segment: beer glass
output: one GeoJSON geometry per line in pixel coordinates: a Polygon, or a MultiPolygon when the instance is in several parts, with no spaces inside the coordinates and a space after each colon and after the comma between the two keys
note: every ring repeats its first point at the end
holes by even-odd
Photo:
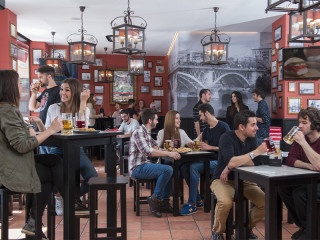
{"type": "Polygon", "coordinates": [[[181,144],[180,139],[174,139],[173,142],[174,148],[180,148],[181,146],[181,144]]]}
{"type": "Polygon", "coordinates": [[[165,140],[165,149],[168,150],[171,146],[171,140],[165,140]]]}
{"type": "Polygon", "coordinates": [[[67,135],[69,135],[73,133],[73,128],[72,113],[62,113],[62,119],[63,125],[62,134],[67,135]]]}
{"type": "Polygon", "coordinates": [[[200,150],[199,145],[199,141],[200,140],[196,139],[194,141],[194,151],[199,151],[200,150]]]}
{"type": "Polygon", "coordinates": [[[84,128],[86,127],[85,122],[85,113],[76,113],[76,127],[79,128],[84,128]]]}
{"type": "Polygon", "coordinates": [[[297,126],[293,126],[291,130],[289,131],[287,135],[283,137],[283,139],[286,143],[291,145],[294,141],[293,136],[299,131],[299,127],[297,126]]]}
{"type": "Polygon", "coordinates": [[[33,85],[32,92],[34,93],[38,93],[40,89],[41,84],[39,80],[35,80],[33,81],[33,85]]]}

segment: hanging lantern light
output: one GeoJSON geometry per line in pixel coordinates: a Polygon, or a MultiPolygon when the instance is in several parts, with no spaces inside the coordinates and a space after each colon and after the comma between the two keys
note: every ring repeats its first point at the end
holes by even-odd
{"type": "Polygon", "coordinates": [[[320,6],[320,1],[318,0],[268,0],[267,4],[267,8],[265,10],[266,12],[271,11],[282,12],[286,12],[290,13],[295,12],[303,12],[316,8],[320,6]]]}
{"type": "Polygon", "coordinates": [[[219,9],[218,7],[214,7],[215,17],[215,28],[210,35],[207,35],[201,39],[201,43],[203,47],[203,60],[202,64],[217,65],[223,64],[227,64],[228,62],[228,46],[230,42],[231,38],[231,37],[226,34],[222,33],[219,33],[216,26],[217,14],[217,13],[219,9]]]}
{"type": "Polygon", "coordinates": [[[80,6],[81,16],[81,29],[77,30],[81,33],[74,33],[70,35],[67,37],[67,41],[69,44],[69,62],[71,63],[82,64],[95,64],[96,54],[96,45],[98,42],[97,38],[90,34],[86,34],[86,30],[84,30],[83,23],[83,13],[85,9],[85,7],[84,6],[80,6]],[[81,36],[80,37],[80,41],[78,41],[74,42],[72,38],[76,36],[77,37],[81,36]]]}
{"type": "Polygon", "coordinates": [[[55,72],[55,76],[61,76],[63,75],[62,64],[62,57],[59,53],[55,53],[54,44],[54,40],[55,32],[51,32],[52,38],[52,43],[53,41],[52,48],[52,53],[50,58],[47,56],[45,56],[44,60],[44,64],[53,67],[55,72]],[[58,55],[56,58],[56,54],[58,55]]]}
{"type": "MultiPolygon", "coordinates": [[[[105,68],[101,70],[98,70],[99,80],[99,82],[111,83],[114,82],[114,71],[108,68],[107,63],[107,58],[106,56],[105,67],[105,68]]],[[[109,48],[105,47],[104,49],[107,56],[107,49],[109,48]]]]}

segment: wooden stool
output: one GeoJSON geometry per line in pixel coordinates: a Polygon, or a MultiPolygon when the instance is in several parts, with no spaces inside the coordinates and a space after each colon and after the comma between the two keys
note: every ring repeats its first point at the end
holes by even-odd
{"type": "Polygon", "coordinates": [[[100,177],[96,177],[90,178],[89,183],[88,181],[89,187],[89,195],[90,201],[89,205],[90,213],[90,235],[89,240],[104,239],[127,239],[127,227],[126,204],[126,185],[128,181],[127,177],[119,176],[114,178],[100,177]],[[98,228],[98,217],[96,213],[98,206],[98,201],[97,196],[98,190],[120,190],[120,198],[121,220],[121,226],[114,228],[98,228]],[[121,233],[121,236],[113,237],[102,237],[100,238],[96,235],[100,234],[104,234],[107,233],[121,233]]]}
{"type": "Polygon", "coordinates": [[[155,185],[157,180],[158,179],[140,179],[130,178],[133,180],[134,190],[134,211],[136,211],[136,216],[140,216],[140,204],[148,204],[147,199],[150,196],[141,196],[140,189],[140,184],[144,184],[145,183],[150,185],[151,192],[151,196],[153,194],[155,185]]]}

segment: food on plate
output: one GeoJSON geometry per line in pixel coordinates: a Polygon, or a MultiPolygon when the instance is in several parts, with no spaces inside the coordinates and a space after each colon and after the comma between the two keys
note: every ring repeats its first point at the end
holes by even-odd
{"type": "Polygon", "coordinates": [[[95,131],[95,129],[93,128],[78,128],[79,131],[95,131]]]}
{"type": "Polygon", "coordinates": [[[181,147],[175,150],[179,153],[183,153],[190,152],[193,150],[191,148],[185,147],[181,147]]]}
{"type": "Polygon", "coordinates": [[[290,57],[284,64],[284,70],[285,74],[295,76],[305,75],[304,74],[308,73],[308,69],[306,63],[303,59],[295,57],[290,57]]]}

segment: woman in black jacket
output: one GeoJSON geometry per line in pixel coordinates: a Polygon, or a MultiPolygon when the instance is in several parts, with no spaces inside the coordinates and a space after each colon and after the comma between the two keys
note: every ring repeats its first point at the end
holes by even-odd
{"type": "Polygon", "coordinates": [[[226,117],[226,121],[230,127],[231,130],[234,130],[234,118],[237,113],[243,110],[249,109],[248,106],[244,105],[241,93],[237,91],[234,91],[231,96],[231,107],[230,105],[227,109],[226,117]]]}

